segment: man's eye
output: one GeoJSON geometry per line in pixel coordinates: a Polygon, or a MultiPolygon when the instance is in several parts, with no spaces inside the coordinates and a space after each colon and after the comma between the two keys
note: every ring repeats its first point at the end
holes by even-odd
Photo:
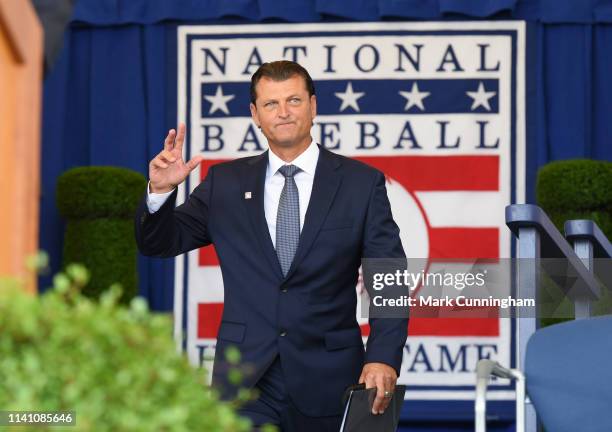
{"type": "Polygon", "coordinates": [[[296,104],[300,102],[301,100],[298,98],[293,98],[289,101],[292,103],[296,104]]]}

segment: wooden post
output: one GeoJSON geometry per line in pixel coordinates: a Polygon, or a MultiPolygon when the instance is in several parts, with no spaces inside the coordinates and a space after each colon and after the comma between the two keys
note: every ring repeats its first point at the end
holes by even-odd
{"type": "Polygon", "coordinates": [[[40,159],[41,100],[43,57],[43,29],[29,0],[0,0],[0,197],[2,203],[0,213],[0,277],[13,277],[23,281],[25,289],[32,293],[36,292],[36,275],[28,272],[25,265],[27,258],[38,250],[40,159]]]}

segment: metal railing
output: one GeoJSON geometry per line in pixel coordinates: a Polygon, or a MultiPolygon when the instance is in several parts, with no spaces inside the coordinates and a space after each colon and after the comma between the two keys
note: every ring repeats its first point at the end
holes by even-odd
{"type": "MultiPolygon", "coordinates": [[[[543,210],[536,205],[526,204],[519,204],[506,207],[506,224],[518,239],[517,258],[520,259],[515,281],[515,290],[517,298],[533,298],[538,305],[538,291],[542,266],[541,259],[554,258],[562,259],[566,266],[565,273],[577,278],[580,284],[573,284],[571,291],[564,292],[573,303],[576,319],[591,317],[591,303],[601,297],[600,286],[593,274],[593,259],[597,257],[612,257],[612,247],[609,241],[593,221],[579,220],[566,222],[565,229],[566,239],[557,229],[543,210]]],[[[529,338],[538,330],[538,319],[533,313],[522,316],[520,308],[517,312],[517,369],[508,369],[490,360],[480,360],[477,366],[477,382],[475,408],[477,432],[484,432],[486,428],[486,392],[490,376],[515,380],[517,401],[516,414],[517,431],[537,432],[537,416],[534,408],[525,392],[524,375],[519,371],[524,370],[526,349],[529,338]]]]}

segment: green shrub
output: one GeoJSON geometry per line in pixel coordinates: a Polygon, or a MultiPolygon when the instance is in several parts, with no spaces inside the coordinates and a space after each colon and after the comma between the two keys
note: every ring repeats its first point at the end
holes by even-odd
{"type": "Polygon", "coordinates": [[[556,211],[554,210],[547,212],[550,218],[557,228],[563,233],[565,221],[579,219],[588,219],[594,221],[608,238],[612,238],[612,209],[607,211],[585,210],[576,210],[556,211]]]}
{"type": "Polygon", "coordinates": [[[69,170],[59,177],[57,187],[57,205],[61,214],[67,221],[64,243],[63,264],[77,262],[92,270],[91,282],[84,288],[84,294],[96,298],[113,283],[120,283],[123,289],[122,302],[126,303],[138,293],[137,264],[137,251],[133,230],[133,215],[146,187],[146,179],[140,174],[123,168],[113,167],[80,167],[69,170]]]}
{"type": "Polygon", "coordinates": [[[120,167],[100,166],[90,166],[86,167],[79,167],[68,170],[59,177],[57,185],[57,204],[61,214],[69,220],[78,219],[113,218],[127,218],[132,219],[138,203],[145,191],[146,180],[140,173],[120,167]]]}
{"type": "MultiPolygon", "coordinates": [[[[565,221],[576,219],[589,219],[594,221],[608,238],[612,238],[612,162],[581,159],[550,162],[539,170],[536,187],[536,195],[538,204],[548,215],[557,228],[563,233],[565,221]]],[[[573,316],[573,306],[565,296],[557,291],[555,295],[542,289],[539,293],[541,298],[550,300],[554,305],[554,309],[562,316],[573,316]]],[[[602,292],[602,298],[593,304],[593,311],[595,315],[607,313],[612,309],[612,295],[607,289],[602,292]]],[[[548,325],[567,320],[562,318],[549,318],[542,320],[542,324],[548,325]]],[[[543,313],[549,316],[550,311],[543,313]]]]}
{"type": "MultiPolygon", "coordinates": [[[[76,411],[76,427],[67,427],[63,430],[94,431],[248,431],[250,427],[248,420],[238,417],[229,403],[218,401],[216,393],[205,385],[205,371],[193,369],[183,356],[177,353],[171,337],[172,327],[169,317],[150,313],[143,299],[134,299],[128,309],[117,302],[120,293],[116,287],[104,293],[98,303],[81,295],[77,290],[87,282],[88,274],[81,266],[68,266],[66,274],[58,274],[54,280],[55,287],[40,297],[29,295],[15,288],[15,283],[0,283],[0,410],[33,411],[76,411]]],[[[41,430],[40,426],[29,426],[15,430],[41,430]]],[[[56,426],[48,430],[62,430],[56,426]]]]}
{"type": "Polygon", "coordinates": [[[612,162],[581,159],[551,162],[539,169],[536,188],[537,202],[546,212],[561,212],[568,211],[588,213],[597,212],[612,212],[612,162]]]}

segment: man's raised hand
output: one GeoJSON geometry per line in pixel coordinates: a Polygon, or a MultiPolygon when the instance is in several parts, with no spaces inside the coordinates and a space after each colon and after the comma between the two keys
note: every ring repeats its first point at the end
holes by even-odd
{"type": "Polygon", "coordinates": [[[173,129],[170,130],[164,142],[164,149],[149,163],[149,176],[151,193],[163,193],[171,191],[178,185],[183,182],[190,172],[198,166],[204,157],[200,155],[195,156],[185,164],[183,159],[182,152],[186,128],[184,123],[178,124],[178,133],[173,129]]]}

